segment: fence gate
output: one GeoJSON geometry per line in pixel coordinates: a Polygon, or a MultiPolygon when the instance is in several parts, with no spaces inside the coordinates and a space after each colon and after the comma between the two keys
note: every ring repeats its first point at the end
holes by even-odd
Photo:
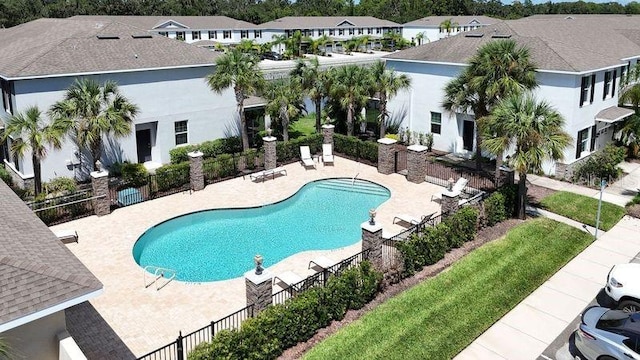
{"type": "Polygon", "coordinates": [[[407,174],[407,147],[404,145],[396,145],[394,156],[394,172],[399,173],[406,176],[407,174]]]}

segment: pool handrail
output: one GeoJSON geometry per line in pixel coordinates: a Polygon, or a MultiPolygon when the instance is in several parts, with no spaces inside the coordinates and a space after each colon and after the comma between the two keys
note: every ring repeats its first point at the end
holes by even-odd
{"type": "Polygon", "coordinates": [[[156,291],[158,291],[164,287],[176,277],[176,271],[172,269],[160,267],[152,265],[148,265],[143,268],[144,285],[145,289],[155,283],[156,285],[156,291]],[[154,277],[152,281],[147,284],[146,277],[147,277],[147,273],[151,273],[150,269],[155,269],[153,272],[154,277]],[[164,284],[160,285],[158,281],[161,278],[165,278],[168,280],[164,284]],[[166,272],[170,274],[170,277],[165,277],[166,272]]]}

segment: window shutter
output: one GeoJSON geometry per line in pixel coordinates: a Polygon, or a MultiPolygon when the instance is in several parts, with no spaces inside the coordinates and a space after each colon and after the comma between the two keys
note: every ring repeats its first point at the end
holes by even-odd
{"type": "Polygon", "coordinates": [[[605,100],[609,90],[607,87],[608,82],[610,75],[610,73],[609,72],[605,72],[604,75],[603,90],[603,94],[602,99],[605,100]]]}
{"type": "Polygon", "coordinates": [[[596,75],[594,73],[591,77],[591,84],[590,99],[590,103],[593,103],[594,100],[595,86],[596,75]]]}
{"type": "Polygon", "coordinates": [[[612,86],[612,90],[611,91],[612,97],[615,96],[616,86],[616,84],[617,70],[613,70],[612,86]]]}
{"type": "Polygon", "coordinates": [[[591,131],[591,135],[590,150],[592,153],[595,149],[596,138],[596,134],[597,128],[596,130],[596,125],[593,125],[591,131]]]}
{"type": "Polygon", "coordinates": [[[580,147],[582,140],[581,136],[581,132],[579,131],[578,131],[576,147],[576,159],[579,159],[580,157],[581,150],[580,147]]]}
{"type": "Polygon", "coordinates": [[[586,101],[584,89],[585,89],[587,80],[587,77],[582,77],[580,92],[580,106],[583,106],[584,102],[586,101]]]}

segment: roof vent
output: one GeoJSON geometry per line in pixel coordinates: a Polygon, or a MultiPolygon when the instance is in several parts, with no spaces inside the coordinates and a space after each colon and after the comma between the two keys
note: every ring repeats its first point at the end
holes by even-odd
{"type": "Polygon", "coordinates": [[[572,16],[567,16],[563,19],[568,20],[574,20],[574,17],[572,16]]]}
{"type": "Polygon", "coordinates": [[[482,33],[465,33],[464,36],[466,37],[475,38],[479,38],[483,37],[484,34],[482,33]]]}
{"type": "Polygon", "coordinates": [[[131,34],[132,38],[136,39],[151,38],[153,37],[149,34],[131,34]]]}
{"type": "Polygon", "coordinates": [[[504,39],[509,38],[513,35],[509,34],[497,34],[497,33],[492,35],[492,38],[502,38],[504,39]]]}
{"type": "Polygon", "coordinates": [[[119,36],[115,35],[97,35],[97,38],[102,40],[109,39],[119,39],[119,36]]]}

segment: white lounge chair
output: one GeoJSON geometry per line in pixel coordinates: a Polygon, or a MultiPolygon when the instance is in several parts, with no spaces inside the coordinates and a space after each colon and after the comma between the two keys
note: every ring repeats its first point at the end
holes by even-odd
{"type": "Polygon", "coordinates": [[[311,156],[309,146],[300,146],[301,161],[305,167],[316,167],[316,165],[311,156]]]}
{"type": "Polygon", "coordinates": [[[287,170],[283,167],[277,167],[277,168],[266,170],[264,170],[250,174],[249,175],[250,179],[254,181],[261,180],[264,182],[265,178],[271,176],[272,180],[273,178],[274,180],[276,175],[287,175],[287,170]]]}
{"type": "Polygon", "coordinates": [[[421,216],[420,219],[417,218],[413,216],[406,214],[400,214],[394,217],[392,223],[396,223],[401,221],[407,223],[407,224],[416,225],[422,222],[427,221],[431,219],[435,213],[431,213],[433,214],[425,215],[421,216]]]}
{"type": "MultiPolygon", "coordinates": [[[[468,179],[460,177],[453,186],[452,189],[453,192],[462,192],[466,186],[468,182],[468,179]]],[[[437,200],[441,200],[442,198],[442,193],[438,193],[440,194],[433,194],[431,198],[431,201],[437,200]]]]}
{"type": "Polygon", "coordinates": [[[74,230],[55,230],[57,231],[53,231],[53,232],[60,241],[65,244],[69,243],[74,242],[78,243],[78,235],[76,231],[74,230]]]}
{"type": "Polygon", "coordinates": [[[291,271],[286,271],[277,276],[274,276],[273,281],[275,285],[279,282],[283,283],[287,286],[284,288],[291,288],[298,291],[297,285],[304,280],[301,276],[291,271]]]}
{"type": "Polygon", "coordinates": [[[323,163],[329,163],[333,164],[334,162],[334,157],[332,153],[332,145],[330,144],[323,144],[322,147],[323,151],[322,160],[323,158],[323,163]]]}
{"type": "Polygon", "coordinates": [[[308,269],[310,269],[313,267],[317,267],[323,269],[321,270],[325,270],[329,269],[338,263],[332,259],[329,258],[324,256],[318,256],[320,257],[315,258],[309,262],[308,269]]]}

